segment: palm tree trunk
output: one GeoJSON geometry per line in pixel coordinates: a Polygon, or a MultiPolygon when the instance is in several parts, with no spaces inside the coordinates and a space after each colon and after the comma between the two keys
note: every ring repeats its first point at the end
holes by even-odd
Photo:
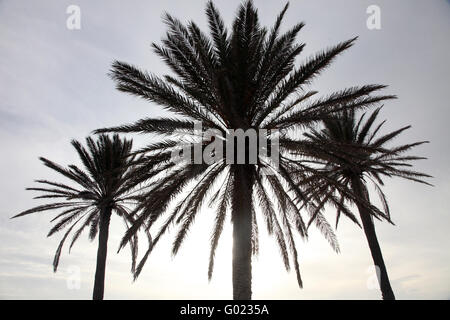
{"type": "Polygon", "coordinates": [[[232,262],[233,300],[251,300],[252,290],[251,292],[252,278],[251,266],[252,246],[251,240],[252,228],[251,195],[252,190],[251,183],[251,169],[244,165],[236,165],[236,169],[234,181],[232,211],[233,237],[232,262]]]}
{"type": "MultiPolygon", "coordinates": [[[[386,267],[383,258],[380,246],[376,235],[375,226],[369,211],[367,208],[357,203],[357,205],[365,234],[369,245],[374,264],[376,268],[377,276],[379,282],[383,300],[395,300],[395,296],[391,287],[386,267]]],[[[355,195],[369,201],[365,187],[359,177],[352,180],[352,187],[355,195]]]]}
{"type": "Polygon", "coordinates": [[[97,255],[97,263],[96,267],[94,287],[93,292],[93,300],[103,300],[104,292],[104,285],[106,264],[107,252],[107,246],[109,231],[109,227],[111,215],[111,208],[107,208],[101,212],[99,224],[99,241],[97,255]]]}

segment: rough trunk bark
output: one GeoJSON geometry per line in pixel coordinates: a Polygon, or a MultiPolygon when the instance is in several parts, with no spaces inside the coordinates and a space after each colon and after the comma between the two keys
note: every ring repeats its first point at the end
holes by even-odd
{"type": "Polygon", "coordinates": [[[236,169],[234,183],[232,213],[233,235],[232,263],[233,300],[251,300],[252,290],[251,292],[252,276],[251,269],[252,247],[251,239],[252,229],[251,195],[252,195],[251,178],[251,168],[245,165],[236,165],[236,169]]]}
{"type": "MultiPolygon", "coordinates": [[[[395,296],[391,287],[386,267],[383,258],[380,246],[376,234],[374,223],[367,208],[359,204],[357,204],[363,227],[369,246],[375,267],[377,268],[377,277],[379,282],[383,300],[395,300],[395,296]]],[[[355,194],[369,201],[366,195],[365,187],[359,177],[352,179],[352,187],[355,194]]]]}
{"type": "Polygon", "coordinates": [[[103,300],[104,294],[104,285],[106,264],[107,252],[107,245],[109,233],[109,227],[111,215],[111,210],[112,209],[108,208],[101,212],[99,224],[99,239],[97,255],[97,260],[93,293],[93,300],[103,300]]]}

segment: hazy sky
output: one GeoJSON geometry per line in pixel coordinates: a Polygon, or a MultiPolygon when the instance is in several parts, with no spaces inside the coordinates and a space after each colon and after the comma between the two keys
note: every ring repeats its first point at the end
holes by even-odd
{"type": "MultiPolygon", "coordinates": [[[[122,1],[62,0],[46,1],[0,0],[0,201],[0,299],[90,299],[92,290],[97,243],[89,243],[86,233],[68,256],[68,247],[63,252],[58,273],[52,271],[53,255],[62,233],[46,239],[53,213],[44,213],[9,221],[10,216],[39,203],[24,188],[39,178],[60,178],[40,164],[37,157],[44,156],[62,164],[79,163],[69,143],[70,139],[83,139],[95,128],[128,123],[143,117],[162,114],[158,107],[116,91],[113,83],[106,75],[112,61],[117,59],[138,65],[157,74],[167,72],[166,67],[150,49],[151,42],[158,42],[166,29],[160,18],[164,10],[185,21],[192,19],[205,29],[204,1],[122,1]],[[81,7],[81,30],[68,30],[66,8],[72,3],[81,7]],[[79,273],[81,282],[79,290],[71,285],[79,273]]],[[[417,148],[415,154],[428,156],[429,160],[417,164],[417,168],[434,176],[434,188],[399,180],[387,181],[386,189],[395,225],[376,223],[377,231],[394,291],[399,299],[450,299],[450,221],[448,200],[450,196],[448,126],[450,26],[450,5],[448,1],[293,1],[283,24],[284,30],[300,20],[306,23],[299,39],[307,44],[303,57],[357,35],[361,36],[355,46],[342,55],[311,86],[323,94],[350,86],[372,83],[389,84],[386,93],[399,95],[399,100],[387,102],[379,117],[388,120],[386,128],[391,129],[410,124],[414,127],[398,139],[398,143],[427,140],[432,143],[417,148]],[[381,8],[381,30],[370,30],[366,27],[367,7],[374,4],[381,8]]],[[[152,254],[138,281],[131,282],[129,248],[118,254],[114,253],[124,230],[122,221],[113,218],[110,235],[105,294],[105,299],[231,299],[231,227],[225,230],[217,253],[215,274],[209,284],[207,278],[210,233],[213,215],[211,211],[202,210],[178,256],[171,258],[170,249],[174,233],[167,235],[152,254]]],[[[261,228],[261,248],[259,257],[253,261],[253,298],[261,299],[379,299],[381,293],[371,285],[371,257],[363,232],[343,218],[337,232],[342,253],[335,254],[321,235],[313,231],[307,243],[298,240],[304,289],[298,289],[294,273],[286,273],[274,243],[261,228]]],[[[285,2],[257,0],[257,5],[263,25],[271,25],[285,2]]],[[[240,1],[215,1],[229,26],[240,1]]],[[[137,146],[149,142],[149,138],[142,136],[135,139],[137,146]]],[[[335,212],[329,211],[326,216],[334,223],[335,212]]]]}

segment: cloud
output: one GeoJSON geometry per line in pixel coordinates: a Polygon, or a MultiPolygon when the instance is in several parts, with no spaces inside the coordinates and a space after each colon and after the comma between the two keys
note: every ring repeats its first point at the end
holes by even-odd
{"type": "MultiPolygon", "coordinates": [[[[82,30],[72,32],[65,27],[66,8],[72,1],[45,0],[33,5],[20,1],[0,1],[0,147],[2,151],[0,166],[2,211],[0,217],[0,299],[85,299],[90,298],[97,246],[83,237],[70,254],[65,250],[61,258],[61,270],[55,275],[50,265],[59,237],[46,238],[51,214],[37,215],[15,220],[8,220],[13,214],[37,204],[24,189],[35,179],[45,177],[61,179],[39,164],[37,157],[43,155],[65,165],[78,161],[69,144],[70,138],[82,139],[98,127],[128,123],[143,117],[165,114],[159,107],[118,92],[106,74],[113,59],[123,60],[143,67],[157,74],[167,73],[167,68],[150,49],[150,43],[159,41],[165,29],[160,16],[165,10],[185,20],[192,19],[205,29],[204,1],[76,1],[82,11],[82,30]],[[79,266],[82,284],[79,290],[68,290],[67,279],[69,266],[79,266]]],[[[417,150],[431,159],[418,164],[418,169],[434,175],[434,189],[402,181],[388,181],[386,188],[396,226],[376,224],[378,235],[397,297],[401,299],[449,299],[450,269],[448,199],[450,195],[449,174],[448,79],[450,75],[448,30],[450,26],[450,8],[446,2],[396,1],[379,1],[383,29],[370,31],[366,27],[366,8],[370,2],[352,0],[346,7],[336,1],[292,2],[283,26],[284,30],[301,20],[307,22],[299,40],[307,44],[303,57],[356,35],[360,36],[357,44],[340,57],[312,86],[324,93],[359,84],[374,83],[389,84],[388,92],[398,94],[399,99],[383,107],[382,116],[388,119],[387,130],[412,123],[413,127],[397,143],[431,139],[431,143],[417,150]]],[[[211,216],[203,212],[179,255],[172,259],[169,249],[174,233],[169,234],[155,251],[137,282],[131,282],[129,252],[114,254],[124,227],[113,225],[107,271],[106,298],[187,299],[225,299],[231,297],[231,244],[229,224],[218,250],[215,276],[209,284],[206,277],[211,216]]],[[[367,289],[367,269],[373,263],[362,230],[343,220],[338,231],[342,252],[335,255],[317,231],[313,231],[308,243],[300,243],[301,268],[306,288],[299,290],[293,273],[285,273],[272,239],[265,239],[258,259],[254,261],[254,298],[303,299],[379,299],[379,292],[367,289]]],[[[274,14],[283,7],[279,2],[255,1],[263,24],[273,24],[274,14]]],[[[216,3],[229,25],[240,0],[216,3]]],[[[143,136],[135,139],[141,146],[151,139],[143,136]]],[[[327,216],[333,221],[335,212],[330,211],[327,216]]]]}

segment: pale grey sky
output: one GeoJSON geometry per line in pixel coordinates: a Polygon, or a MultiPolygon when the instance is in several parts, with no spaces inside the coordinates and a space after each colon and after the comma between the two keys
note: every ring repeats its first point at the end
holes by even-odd
{"type": "MultiPolygon", "coordinates": [[[[205,28],[204,1],[168,1],[44,0],[38,1],[0,0],[0,147],[2,154],[0,161],[0,299],[90,299],[95,263],[96,243],[91,243],[83,236],[69,254],[64,249],[58,273],[52,273],[52,261],[59,237],[46,238],[52,213],[39,214],[9,221],[11,216],[38,203],[32,200],[33,194],[24,190],[35,179],[46,177],[61,179],[40,164],[37,157],[44,156],[62,164],[78,162],[69,142],[72,138],[83,139],[95,128],[126,123],[145,117],[162,114],[158,107],[118,92],[106,74],[113,59],[125,60],[159,74],[168,70],[150,49],[150,42],[159,42],[166,29],[160,17],[165,10],[183,20],[194,20],[205,28]],[[68,30],[66,9],[71,3],[81,7],[81,30],[68,30]],[[77,269],[81,272],[81,288],[72,290],[66,283],[77,269]]],[[[359,34],[357,44],[341,56],[312,86],[323,94],[350,86],[371,83],[389,84],[386,93],[399,95],[399,99],[386,104],[380,116],[388,121],[387,128],[391,129],[410,124],[414,127],[398,139],[399,143],[426,139],[432,142],[417,149],[416,153],[430,158],[416,167],[434,176],[434,188],[397,180],[388,181],[385,189],[389,199],[395,226],[377,223],[377,230],[394,291],[399,299],[450,299],[450,293],[450,221],[448,200],[450,196],[448,127],[449,111],[448,101],[450,69],[449,58],[450,5],[448,1],[330,1],[293,0],[284,22],[284,29],[301,20],[306,23],[299,40],[307,44],[303,57],[359,34]],[[367,7],[374,4],[381,8],[381,30],[367,30],[367,7]]],[[[231,248],[230,227],[226,229],[218,250],[215,274],[210,284],[207,279],[208,248],[212,214],[204,209],[179,255],[172,259],[169,248],[174,236],[170,233],[153,253],[137,282],[131,282],[129,255],[127,250],[117,255],[115,251],[123,231],[122,223],[113,219],[107,269],[105,299],[227,299],[231,297],[231,248]]],[[[362,231],[343,219],[337,233],[342,252],[336,255],[319,233],[313,231],[308,242],[298,241],[304,290],[296,286],[295,274],[285,272],[272,239],[262,238],[260,257],[254,263],[254,299],[379,299],[380,293],[370,287],[371,257],[362,231]]],[[[285,2],[255,0],[263,24],[271,25],[285,2]]],[[[228,25],[240,2],[235,0],[215,1],[228,25]]],[[[140,145],[150,140],[142,136],[134,140],[140,145]]],[[[326,215],[334,222],[334,211],[326,215]]]]}

